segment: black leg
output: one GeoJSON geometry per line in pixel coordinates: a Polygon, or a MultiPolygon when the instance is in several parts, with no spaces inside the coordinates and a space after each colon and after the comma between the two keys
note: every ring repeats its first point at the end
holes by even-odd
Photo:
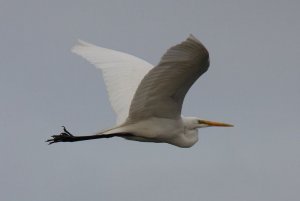
{"type": "Polygon", "coordinates": [[[68,131],[63,125],[63,132],[58,135],[54,135],[50,136],[53,138],[46,140],[47,141],[49,145],[54,143],[61,142],[71,142],[89,140],[103,138],[119,137],[124,137],[133,136],[132,134],[128,133],[122,133],[104,134],[84,136],[75,136],[68,131]]]}

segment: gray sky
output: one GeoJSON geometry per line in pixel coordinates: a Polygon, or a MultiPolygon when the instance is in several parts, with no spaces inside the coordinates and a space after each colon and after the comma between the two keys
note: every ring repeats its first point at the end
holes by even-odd
{"type": "Polygon", "coordinates": [[[101,200],[110,201],[119,200],[128,201],[137,200],[150,201],[154,200],[231,201],[298,201],[300,197],[300,135],[299,131],[300,97],[300,11],[300,2],[295,0],[280,1],[276,0],[228,1],[217,0],[171,1],[95,0],[77,1],[57,0],[53,1],[37,0],[18,1],[14,0],[0,0],[0,134],[0,199],[7,201],[27,200],[32,201],[101,200]],[[120,139],[98,140],[75,143],[64,143],[47,146],[44,142],[49,136],[60,132],[62,124],[75,134],[88,134],[114,125],[115,116],[110,107],[101,74],[91,65],[69,51],[78,38],[109,48],[128,52],[155,64],[169,47],[184,40],[191,32],[206,45],[211,54],[211,66],[207,73],[193,86],[185,100],[183,111],[184,115],[197,116],[206,119],[233,123],[235,128],[209,128],[200,130],[200,141],[191,149],[184,149],[166,144],[159,144],[132,142],[120,139]]]}

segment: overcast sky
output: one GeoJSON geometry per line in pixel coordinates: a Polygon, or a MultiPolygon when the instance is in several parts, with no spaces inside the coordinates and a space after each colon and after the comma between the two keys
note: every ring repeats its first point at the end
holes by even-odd
{"type": "Polygon", "coordinates": [[[143,1],[133,0],[47,0],[0,0],[0,178],[0,200],[7,201],[80,201],[85,200],[126,201],[139,200],[148,201],[157,200],[188,201],[298,201],[300,197],[300,131],[299,127],[300,101],[300,11],[300,2],[295,0],[255,0],[249,1],[227,0],[184,0],[180,1],[160,0],[143,1]],[[113,126],[115,122],[115,115],[110,107],[101,73],[83,59],[71,53],[70,49],[79,38],[101,46],[130,53],[142,58],[155,65],[167,48],[186,39],[191,32],[207,46],[211,57],[211,68],[194,85],[185,99],[183,114],[209,120],[222,121],[234,124],[235,128],[208,128],[199,130],[200,141],[190,149],[184,149],[169,145],[126,141],[122,139],[108,139],[69,143],[60,143],[49,146],[44,142],[49,136],[60,133],[62,124],[75,134],[88,134],[113,126]]]}

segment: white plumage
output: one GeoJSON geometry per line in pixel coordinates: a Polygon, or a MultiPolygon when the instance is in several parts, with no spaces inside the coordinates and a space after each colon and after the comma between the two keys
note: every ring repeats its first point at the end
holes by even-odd
{"type": "Polygon", "coordinates": [[[163,56],[158,65],[154,67],[147,62],[134,56],[121,52],[100,47],[81,41],[71,49],[73,52],[81,56],[103,71],[102,72],[112,107],[117,115],[117,126],[108,130],[93,135],[85,136],[74,136],[65,129],[60,135],[53,135],[52,138],[46,141],[50,144],[58,142],[70,142],[102,138],[108,138],[116,136],[125,138],[131,140],[150,142],[163,142],[175,145],[181,147],[190,147],[198,141],[198,128],[213,126],[217,126],[230,127],[230,124],[221,123],[203,120],[193,117],[185,117],[181,116],[181,111],[184,98],[186,94],[192,85],[209,67],[209,53],[200,41],[197,40],[194,36],[190,35],[187,40],[169,49],[163,56]]]}
{"type": "Polygon", "coordinates": [[[111,105],[117,116],[117,124],[124,122],[128,115],[130,104],[133,96],[139,84],[143,78],[153,66],[147,62],[132,55],[117,51],[105,48],[99,47],[89,43],[79,40],[77,45],[72,48],[72,52],[73,52],[81,56],[97,67],[98,69],[102,70],[102,74],[105,82],[109,97],[111,105]]]}

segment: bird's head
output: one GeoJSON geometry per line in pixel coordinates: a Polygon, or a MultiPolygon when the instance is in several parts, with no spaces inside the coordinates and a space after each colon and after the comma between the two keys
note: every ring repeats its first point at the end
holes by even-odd
{"type": "Polygon", "coordinates": [[[186,126],[192,129],[200,128],[211,127],[233,127],[233,125],[225,123],[218,122],[212,121],[204,120],[194,117],[185,117],[183,118],[184,122],[185,126],[186,126]]]}

